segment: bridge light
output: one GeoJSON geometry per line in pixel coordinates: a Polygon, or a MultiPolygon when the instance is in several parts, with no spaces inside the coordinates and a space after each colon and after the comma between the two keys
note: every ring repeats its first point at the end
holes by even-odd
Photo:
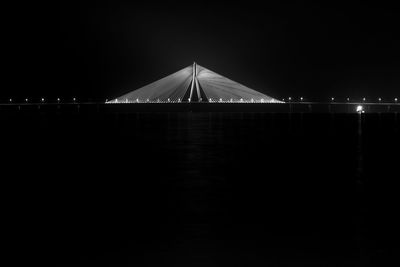
{"type": "Polygon", "coordinates": [[[364,97],[363,100],[364,101],[367,99],[364,97]]]}
{"type": "Polygon", "coordinates": [[[27,97],[25,100],[25,102],[28,102],[29,101],[27,97]]]}
{"type": "Polygon", "coordinates": [[[331,101],[334,101],[336,99],[333,97],[332,96],[331,101]]]}
{"type": "Polygon", "coordinates": [[[288,100],[291,101],[291,97],[288,97],[288,100]]]}
{"type": "Polygon", "coordinates": [[[378,98],[379,102],[381,102],[381,98],[378,98]]]}
{"type": "Polygon", "coordinates": [[[363,106],[360,105],[356,107],[356,112],[360,114],[363,113],[364,113],[363,106]]]}
{"type": "Polygon", "coordinates": [[[347,97],[347,101],[350,101],[349,97],[348,99],[347,97]]]}
{"type": "Polygon", "coordinates": [[[73,102],[77,101],[76,100],[75,96],[73,99],[73,102]]]}
{"type": "Polygon", "coordinates": [[[10,97],[9,102],[12,102],[12,99],[10,97]]]}
{"type": "Polygon", "coordinates": [[[44,98],[41,98],[41,102],[44,102],[45,101],[44,98]]]}
{"type": "Polygon", "coordinates": [[[60,102],[60,98],[57,98],[57,102],[60,102]]]}
{"type": "Polygon", "coordinates": [[[303,97],[300,97],[300,101],[303,101],[303,97]]]}
{"type": "Polygon", "coordinates": [[[396,103],[398,100],[397,98],[394,99],[396,103]]]}

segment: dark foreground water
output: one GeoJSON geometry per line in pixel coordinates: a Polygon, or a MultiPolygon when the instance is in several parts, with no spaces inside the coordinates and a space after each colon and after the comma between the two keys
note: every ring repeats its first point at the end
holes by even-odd
{"type": "Polygon", "coordinates": [[[12,185],[3,187],[13,195],[6,200],[7,228],[17,245],[29,249],[37,249],[36,256],[51,261],[52,265],[117,266],[389,266],[399,252],[398,188],[399,182],[400,119],[394,114],[322,114],[200,113],[148,113],[126,114],[50,112],[1,114],[3,163],[3,181],[12,185]]]}

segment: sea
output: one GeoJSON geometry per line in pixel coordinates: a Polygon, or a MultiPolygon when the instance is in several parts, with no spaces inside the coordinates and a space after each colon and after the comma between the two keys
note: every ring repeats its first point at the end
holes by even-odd
{"type": "Polygon", "coordinates": [[[37,250],[35,257],[43,259],[37,263],[50,262],[52,266],[288,266],[392,266],[399,254],[399,214],[400,117],[399,113],[372,113],[364,114],[228,112],[16,112],[0,113],[3,158],[2,164],[5,198],[4,219],[7,231],[18,246],[37,250]]]}

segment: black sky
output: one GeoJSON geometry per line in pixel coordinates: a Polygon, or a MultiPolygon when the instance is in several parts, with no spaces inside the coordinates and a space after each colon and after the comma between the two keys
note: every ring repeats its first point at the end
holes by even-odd
{"type": "Polygon", "coordinates": [[[6,51],[13,58],[8,68],[12,74],[12,85],[5,88],[0,96],[4,99],[11,97],[78,97],[82,99],[99,99],[112,98],[156,80],[189,65],[194,61],[205,67],[250,87],[275,97],[302,96],[311,99],[342,98],[346,97],[391,98],[400,95],[400,64],[399,11],[395,6],[381,1],[377,2],[315,3],[299,1],[286,2],[278,1],[226,3],[190,1],[159,4],[153,1],[139,4],[135,1],[83,2],[60,1],[49,3],[45,2],[28,4],[16,3],[8,7],[9,12],[5,24],[9,47],[6,51]]]}

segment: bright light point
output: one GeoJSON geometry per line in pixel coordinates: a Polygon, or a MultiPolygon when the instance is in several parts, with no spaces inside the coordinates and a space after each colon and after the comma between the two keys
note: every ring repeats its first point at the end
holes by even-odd
{"type": "Polygon", "coordinates": [[[363,106],[359,105],[358,107],[357,105],[356,112],[361,113],[363,113],[363,106]]]}
{"type": "Polygon", "coordinates": [[[347,98],[347,102],[348,101],[351,99],[347,98]]]}
{"type": "Polygon", "coordinates": [[[222,98],[221,99],[220,97],[219,102],[222,102],[222,98]]]}
{"type": "Polygon", "coordinates": [[[241,97],[240,101],[243,102],[243,99],[241,97]]]}
{"type": "Polygon", "coordinates": [[[12,99],[10,97],[9,102],[12,102],[12,99]]]}
{"type": "Polygon", "coordinates": [[[303,97],[300,97],[301,102],[303,99],[303,97]]]}
{"type": "Polygon", "coordinates": [[[288,99],[290,102],[291,98],[291,97],[289,97],[288,99]]]}
{"type": "Polygon", "coordinates": [[[334,97],[332,97],[331,100],[334,101],[334,97]]]}
{"type": "Polygon", "coordinates": [[[28,99],[26,97],[25,101],[28,102],[28,99]]]}
{"type": "Polygon", "coordinates": [[[394,99],[397,103],[398,99],[397,98],[394,99]]]}
{"type": "Polygon", "coordinates": [[[381,98],[378,98],[379,101],[381,101],[381,98]]]}
{"type": "Polygon", "coordinates": [[[76,101],[76,98],[73,98],[73,101],[76,101]]]}
{"type": "Polygon", "coordinates": [[[363,98],[363,101],[367,100],[365,99],[367,98],[363,98]]]}
{"type": "Polygon", "coordinates": [[[60,101],[60,98],[57,98],[57,101],[60,101]]]}
{"type": "Polygon", "coordinates": [[[44,102],[44,98],[42,98],[41,101],[44,102]]]}

